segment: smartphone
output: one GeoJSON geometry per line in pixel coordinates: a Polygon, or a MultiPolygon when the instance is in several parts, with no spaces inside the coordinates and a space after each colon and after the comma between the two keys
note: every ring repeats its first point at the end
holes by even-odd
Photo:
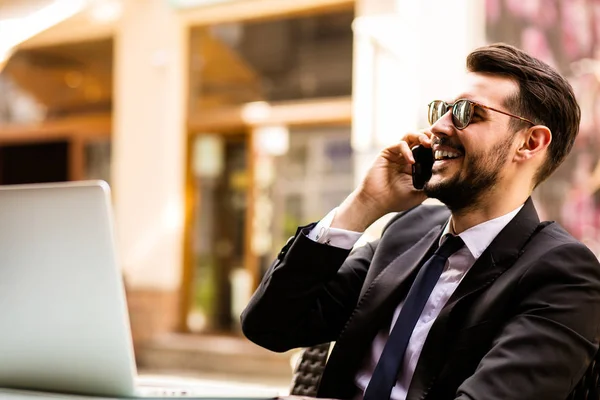
{"type": "Polygon", "coordinates": [[[429,148],[419,145],[412,148],[412,153],[416,163],[412,165],[412,179],[414,188],[419,190],[423,189],[425,183],[431,179],[434,160],[433,152],[431,148],[429,148]]]}

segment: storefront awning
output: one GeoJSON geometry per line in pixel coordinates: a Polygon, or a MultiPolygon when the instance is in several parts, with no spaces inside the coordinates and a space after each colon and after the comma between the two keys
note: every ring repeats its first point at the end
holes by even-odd
{"type": "Polygon", "coordinates": [[[31,47],[68,42],[75,40],[95,39],[111,35],[114,27],[114,22],[120,17],[121,1],[117,0],[104,1],[100,0],[50,0],[6,1],[0,0],[0,72],[10,57],[18,48],[26,46],[31,47]]]}
{"type": "Polygon", "coordinates": [[[43,1],[39,0],[34,2],[9,2],[0,4],[0,15],[7,16],[0,19],[0,65],[4,65],[16,47],[27,40],[57,24],[77,14],[86,6],[87,0],[47,0],[43,1]]]}

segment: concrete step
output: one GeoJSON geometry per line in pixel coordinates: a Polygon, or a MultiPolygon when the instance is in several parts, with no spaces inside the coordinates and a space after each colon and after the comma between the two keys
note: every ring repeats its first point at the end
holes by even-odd
{"type": "Polygon", "coordinates": [[[298,355],[298,351],[292,351],[284,353],[274,353],[260,347],[241,337],[234,336],[177,334],[167,334],[135,350],[138,367],[142,370],[163,373],[171,373],[181,375],[224,375],[241,382],[256,383],[278,386],[286,386],[290,384],[292,376],[292,363],[298,355]]]}

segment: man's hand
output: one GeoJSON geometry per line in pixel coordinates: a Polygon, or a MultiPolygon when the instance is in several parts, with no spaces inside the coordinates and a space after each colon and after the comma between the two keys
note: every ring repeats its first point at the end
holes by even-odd
{"type": "Polygon", "coordinates": [[[361,183],[340,206],[332,223],[331,227],[361,232],[386,213],[402,211],[418,205],[426,199],[426,195],[421,191],[414,188],[412,182],[412,164],[414,164],[411,148],[419,144],[431,148],[431,131],[424,131],[417,133],[407,133],[400,142],[383,149],[361,183]]]}

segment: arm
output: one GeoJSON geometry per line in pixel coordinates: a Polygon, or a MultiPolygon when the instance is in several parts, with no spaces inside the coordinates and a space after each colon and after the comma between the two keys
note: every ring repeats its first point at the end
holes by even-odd
{"type": "Polygon", "coordinates": [[[600,266],[596,258],[589,250],[579,243],[569,243],[556,248],[546,254],[526,272],[519,283],[519,296],[523,296],[517,315],[510,320],[480,363],[475,373],[458,388],[456,400],[530,399],[564,400],[581,378],[598,349],[600,321],[600,266]]]}
{"type": "Polygon", "coordinates": [[[376,244],[371,243],[359,248],[349,257],[351,251],[315,242],[306,236],[312,227],[300,228],[294,239],[283,249],[278,258],[270,267],[241,317],[243,333],[252,341],[273,351],[284,351],[297,347],[303,347],[335,340],[357,302],[376,244]]]}
{"type": "MultiPolygon", "coordinates": [[[[313,241],[306,236],[315,225],[299,229],[292,241],[284,247],[278,258],[271,266],[241,317],[243,332],[249,339],[262,346],[275,351],[283,351],[296,347],[303,347],[334,340],[339,334],[356,304],[375,250],[375,244],[369,244],[359,249],[349,257],[350,251],[313,241]]],[[[331,228],[357,232],[362,232],[372,223],[385,214],[409,209],[421,203],[426,197],[424,193],[415,189],[412,184],[411,165],[414,161],[410,148],[417,143],[431,146],[430,134],[421,133],[413,134],[409,133],[398,143],[383,150],[359,186],[340,206],[331,224],[331,228]]]]}

